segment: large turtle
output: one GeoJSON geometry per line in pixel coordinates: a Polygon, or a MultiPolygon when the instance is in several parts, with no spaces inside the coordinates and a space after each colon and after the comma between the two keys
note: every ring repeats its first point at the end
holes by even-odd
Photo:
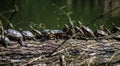
{"type": "Polygon", "coordinates": [[[9,43],[9,41],[10,41],[8,37],[0,35],[0,42],[3,46],[7,47],[9,43]]]}
{"type": "Polygon", "coordinates": [[[36,40],[35,37],[32,32],[28,31],[23,31],[21,27],[20,30],[20,31],[23,36],[24,40],[32,40],[30,39],[36,40]]]}
{"type": "Polygon", "coordinates": [[[5,33],[8,38],[12,40],[17,40],[20,45],[23,46],[24,44],[23,37],[21,33],[17,31],[12,29],[7,29],[9,30],[5,30],[5,33]]]}

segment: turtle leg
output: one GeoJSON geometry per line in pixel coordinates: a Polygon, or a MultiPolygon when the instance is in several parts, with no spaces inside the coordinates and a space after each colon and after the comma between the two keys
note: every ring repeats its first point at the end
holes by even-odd
{"type": "Polygon", "coordinates": [[[18,42],[22,47],[24,44],[24,42],[22,38],[20,38],[18,42]]]}
{"type": "Polygon", "coordinates": [[[6,49],[8,46],[8,42],[2,42],[2,47],[3,45],[6,49]]]}
{"type": "Polygon", "coordinates": [[[36,41],[36,38],[35,37],[31,38],[35,41],[36,41]]]}

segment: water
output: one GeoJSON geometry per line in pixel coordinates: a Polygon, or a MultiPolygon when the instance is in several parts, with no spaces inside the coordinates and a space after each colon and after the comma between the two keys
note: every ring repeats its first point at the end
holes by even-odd
{"type": "MultiPolygon", "coordinates": [[[[64,10],[66,13],[70,12],[74,13],[70,15],[71,18],[74,22],[76,26],[76,21],[80,20],[84,25],[88,24],[91,20],[96,18],[98,16],[104,13],[104,0],[74,0],[76,1],[72,0],[19,0],[18,2],[17,0],[18,9],[19,7],[19,12],[13,17],[12,22],[17,30],[18,29],[20,28],[20,27],[24,29],[24,30],[28,30],[29,28],[29,24],[32,24],[36,29],[41,30],[45,28],[41,28],[41,24],[44,24],[46,29],[62,29],[64,27],[64,23],[65,24],[69,21],[66,15],[61,12],[60,9],[52,5],[55,4],[59,7],[60,7],[60,8],[65,6],[64,10]]],[[[90,25],[88,26],[93,29],[97,29],[98,27],[98,25],[104,24],[106,27],[111,28],[111,24],[112,22],[116,24],[118,26],[120,26],[119,24],[120,22],[120,16],[116,16],[117,15],[113,16],[105,16],[99,19],[90,25]]],[[[1,8],[2,6],[1,12],[5,10],[7,10],[13,8],[13,3],[8,3],[10,2],[14,2],[11,0],[12,1],[4,0],[5,1],[0,0],[0,2],[4,2],[5,3],[1,3],[1,8]],[[4,8],[3,6],[4,4],[4,8]]],[[[112,2],[118,4],[120,3],[120,1],[119,0],[114,0],[115,2],[112,2]],[[116,2],[117,1],[117,3],[116,2]]],[[[11,13],[8,13],[3,15],[7,16],[6,17],[10,16],[11,13]]],[[[6,22],[5,22],[3,23],[6,28],[6,22]]],[[[115,7],[117,6],[112,6],[115,7]]],[[[120,14],[120,11],[119,12],[120,14]]]]}

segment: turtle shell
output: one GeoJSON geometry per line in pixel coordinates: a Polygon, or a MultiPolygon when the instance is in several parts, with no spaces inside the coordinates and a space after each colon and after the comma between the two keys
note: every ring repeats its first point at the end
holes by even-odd
{"type": "Polygon", "coordinates": [[[95,35],[99,37],[102,36],[108,36],[108,35],[105,31],[101,30],[96,30],[95,34],[97,34],[95,35]]]}
{"type": "Polygon", "coordinates": [[[30,39],[34,38],[34,36],[32,32],[28,31],[22,31],[22,34],[25,38],[30,39]]]}
{"type": "Polygon", "coordinates": [[[83,26],[81,27],[86,36],[93,38],[95,38],[95,36],[93,32],[89,27],[83,26]]]}
{"type": "Polygon", "coordinates": [[[9,30],[5,30],[5,34],[7,34],[8,38],[16,40],[19,40],[20,38],[24,38],[23,37],[21,33],[17,31],[12,29],[7,29],[9,30]]]}
{"type": "Polygon", "coordinates": [[[85,35],[82,29],[81,29],[77,26],[75,26],[75,32],[81,36],[85,36],[85,35]]]}
{"type": "Polygon", "coordinates": [[[55,37],[54,33],[55,35],[54,31],[53,31],[49,29],[44,29],[46,30],[42,30],[44,31],[42,32],[44,36],[45,39],[53,39],[55,37]]]}
{"type": "Polygon", "coordinates": [[[120,27],[117,27],[117,26],[113,28],[112,31],[114,33],[119,31],[120,33],[120,27]]]}
{"type": "Polygon", "coordinates": [[[36,37],[37,38],[42,38],[43,36],[43,34],[39,31],[35,29],[32,29],[31,31],[36,37]]]}
{"type": "Polygon", "coordinates": [[[114,34],[113,39],[119,40],[120,42],[120,35],[115,35],[114,34]]]}

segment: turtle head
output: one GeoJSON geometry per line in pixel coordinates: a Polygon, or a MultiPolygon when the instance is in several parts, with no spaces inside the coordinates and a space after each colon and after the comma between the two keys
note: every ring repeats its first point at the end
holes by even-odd
{"type": "Polygon", "coordinates": [[[64,24],[65,28],[69,28],[70,27],[66,24],[64,24]]]}
{"type": "Polygon", "coordinates": [[[33,29],[33,26],[31,25],[29,25],[30,29],[33,29]]]}
{"type": "Polygon", "coordinates": [[[81,21],[78,20],[78,24],[81,28],[82,24],[81,21]]]}
{"type": "Polygon", "coordinates": [[[20,32],[22,32],[24,30],[21,28],[19,28],[20,32]]]}

